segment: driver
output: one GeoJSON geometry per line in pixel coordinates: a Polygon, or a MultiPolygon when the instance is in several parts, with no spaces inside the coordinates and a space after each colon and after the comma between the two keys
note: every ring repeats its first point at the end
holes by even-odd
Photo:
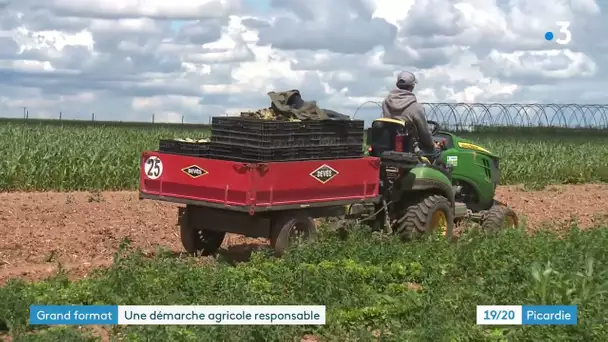
{"type": "Polygon", "coordinates": [[[418,103],[413,91],[417,82],[415,75],[411,72],[403,71],[397,77],[396,88],[390,91],[382,104],[383,116],[389,118],[396,118],[412,122],[416,129],[418,137],[418,144],[421,150],[429,154],[435,154],[439,144],[434,142],[431,131],[428,126],[424,110],[421,104],[418,103]]]}

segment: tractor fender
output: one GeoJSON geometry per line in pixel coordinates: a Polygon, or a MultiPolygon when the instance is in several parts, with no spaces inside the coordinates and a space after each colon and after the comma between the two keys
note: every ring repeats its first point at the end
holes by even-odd
{"type": "Polygon", "coordinates": [[[471,179],[467,177],[457,176],[453,178],[455,179],[453,180],[458,181],[465,183],[473,189],[477,194],[481,195],[481,190],[477,184],[471,179]]]}
{"type": "Polygon", "coordinates": [[[453,207],[455,200],[455,194],[450,179],[440,171],[428,166],[422,166],[411,169],[410,172],[400,178],[395,196],[401,197],[402,196],[409,191],[416,192],[431,192],[445,196],[449,200],[453,207]]]}
{"type": "Polygon", "coordinates": [[[491,196],[489,195],[484,195],[483,191],[476,182],[469,178],[467,177],[457,176],[452,179],[463,183],[465,183],[472,188],[480,199],[486,198],[485,200],[481,200],[481,205],[483,206],[492,204],[494,199],[496,189],[493,190],[491,196]]]}

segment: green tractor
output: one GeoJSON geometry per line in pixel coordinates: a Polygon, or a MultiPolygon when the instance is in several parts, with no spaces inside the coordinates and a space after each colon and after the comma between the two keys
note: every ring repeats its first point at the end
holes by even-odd
{"type": "Polygon", "coordinates": [[[416,136],[414,126],[401,120],[386,118],[379,118],[374,121],[367,134],[368,154],[381,159],[380,176],[380,190],[383,200],[374,206],[372,215],[372,208],[352,206],[348,208],[347,217],[366,217],[362,220],[378,230],[382,229],[409,239],[424,233],[439,231],[451,239],[455,223],[466,218],[480,223],[482,229],[486,231],[495,231],[518,226],[518,218],[514,211],[494,199],[496,188],[500,181],[499,157],[482,147],[476,145],[451,133],[442,131],[436,122],[429,121],[434,140],[442,145],[442,154],[433,158],[416,151],[416,136]]]}

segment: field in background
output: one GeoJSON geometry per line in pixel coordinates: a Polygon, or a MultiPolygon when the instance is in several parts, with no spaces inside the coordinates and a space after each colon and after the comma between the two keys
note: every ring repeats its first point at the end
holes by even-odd
{"type": "MultiPolygon", "coordinates": [[[[138,185],[139,156],[142,151],[158,149],[158,140],[162,138],[201,138],[209,135],[209,128],[203,125],[129,124],[122,126],[115,124],[90,124],[86,122],[66,122],[61,126],[59,121],[21,121],[13,120],[4,122],[0,127],[0,191],[68,190],[117,190],[136,189],[138,185]]],[[[608,181],[608,171],[605,166],[608,159],[608,134],[605,130],[587,129],[578,130],[535,128],[483,128],[476,132],[461,132],[462,135],[488,148],[502,157],[503,184],[517,184],[524,183],[539,186],[546,184],[567,184],[608,181]]]]}

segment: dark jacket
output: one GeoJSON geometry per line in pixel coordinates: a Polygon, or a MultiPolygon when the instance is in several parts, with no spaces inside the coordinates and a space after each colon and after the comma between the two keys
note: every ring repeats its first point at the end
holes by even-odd
{"type": "Polygon", "coordinates": [[[419,147],[426,153],[433,153],[435,149],[434,141],[426,119],[424,109],[420,103],[418,103],[416,98],[412,91],[396,88],[391,90],[383,102],[382,107],[384,117],[393,118],[400,118],[405,119],[409,118],[413,123],[417,131],[419,147]]]}

